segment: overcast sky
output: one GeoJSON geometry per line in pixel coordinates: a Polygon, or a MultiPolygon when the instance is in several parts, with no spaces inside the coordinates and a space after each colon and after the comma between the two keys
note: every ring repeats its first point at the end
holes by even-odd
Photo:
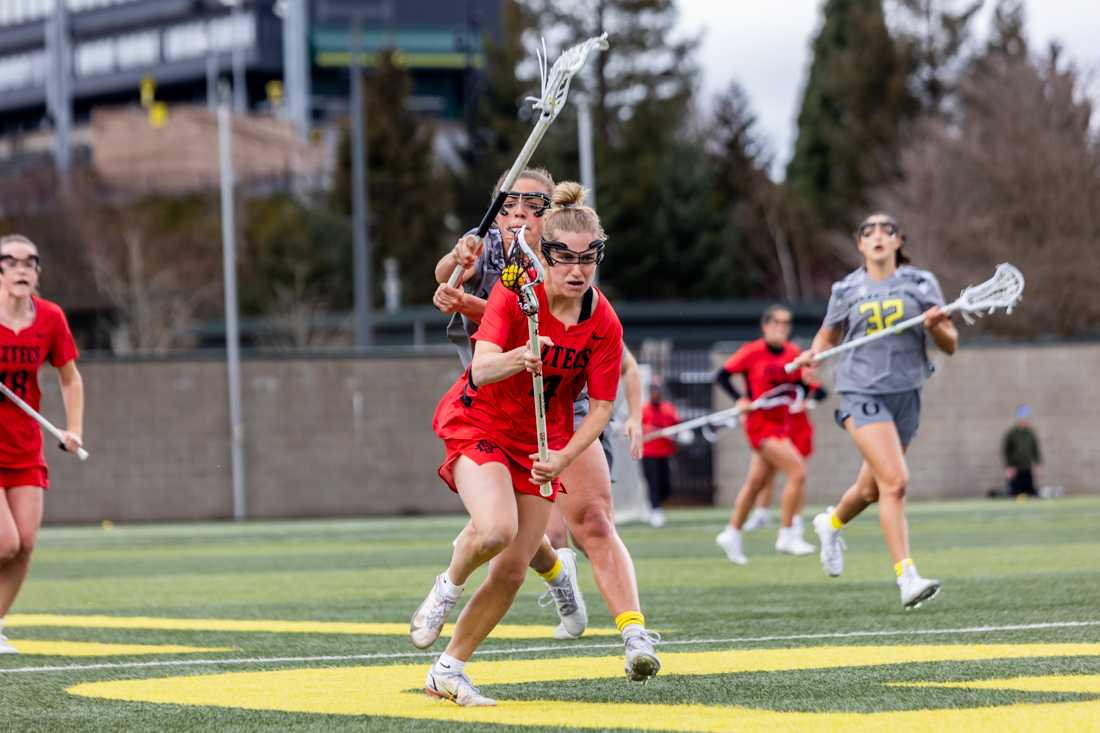
{"type": "MultiPolygon", "coordinates": [[[[735,79],[745,88],[758,119],[759,129],[776,158],[776,173],[780,175],[793,150],[796,118],[809,61],[810,46],[820,23],[822,2],[818,0],[783,0],[777,3],[758,0],[679,0],[682,24],[686,30],[704,32],[699,58],[703,73],[702,84],[704,99],[708,100],[735,79]]],[[[1100,70],[1100,0],[1025,0],[1029,38],[1033,50],[1044,49],[1051,40],[1058,39],[1077,65],[1095,71],[1100,70]]],[[[986,0],[986,7],[974,26],[979,38],[984,38],[989,28],[994,0],[986,0]]]]}

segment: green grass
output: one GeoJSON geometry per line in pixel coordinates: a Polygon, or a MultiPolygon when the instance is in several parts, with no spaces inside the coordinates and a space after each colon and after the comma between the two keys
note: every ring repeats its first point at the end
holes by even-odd
{"type": "MultiPolygon", "coordinates": [[[[915,612],[903,614],[873,510],[847,530],[846,572],[841,579],[824,578],[816,558],[779,557],[772,549],[772,529],[748,536],[749,566],[730,566],[712,540],[726,518],[720,510],[673,510],[666,528],[626,527],[621,530],[634,558],[649,626],[662,631],[671,652],[857,645],[1100,643],[1100,624],[923,636],[918,631],[1100,620],[1100,497],[1056,501],[916,503],[909,508],[913,553],[922,573],[944,581],[942,596],[915,612]],[[881,636],[755,640],[764,637],[811,636],[864,631],[896,632],[881,636]]],[[[131,526],[43,529],[28,583],[12,613],[90,614],[337,621],[405,621],[449,557],[450,541],[464,522],[462,517],[131,526]]],[[[567,681],[554,685],[487,684],[482,691],[506,700],[541,699],[602,703],[737,705],[757,709],[812,712],[949,709],[1100,699],[1100,695],[954,688],[897,687],[897,683],[991,679],[1033,675],[1100,675],[1100,656],[924,663],[694,676],[661,675],[645,687],[617,679],[567,681]]],[[[431,657],[334,661],[309,660],[263,664],[132,667],[132,662],[196,659],[196,655],[75,658],[24,655],[0,658],[0,731],[344,729],[466,732],[488,728],[482,725],[139,703],[75,697],[64,690],[75,683],[273,669],[427,663],[431,657]],[[115,663],[107,669],[4,673],[7,668],[115,663]]],[[[197,655],[198,660],[403,653],[415,651],[404,637],[19,627],[7,630],[14,644],[30,639],[233,647],[232,652],[197,655]]],[[[564,643],[547,640],[489,640],[483,649],[514,650],[491,659],[620,655],[611,636],[564,643]]],[[[532,576],[505,621],[514,624],[552,624],[552,613],[535,605],[541,584],[532,576]]],[[[613,625],[584,562],[581,576],[593,627],[613,625]]],[[[553,728],[488,726],[492,730],[549,730],[553,728]]]]}

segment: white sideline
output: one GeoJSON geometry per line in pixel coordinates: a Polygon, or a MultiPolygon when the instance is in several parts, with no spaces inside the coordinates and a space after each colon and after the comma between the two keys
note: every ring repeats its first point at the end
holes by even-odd
{"type": "MultiPolygon", "coordinates": [[[[317,662],[375,660],[381,659],[434,658],[439,652],[396,652],[368,654],[289,657],[264,657],[225,659],[194,659],[50,666],[35,666],[0,669],[0,674],[48,672],[64,672],[194,666],[290,664],[317,662]]],[[[744,644],[761,642],[876,637],[978,634],[982,633],[1100,626],[1100,620],[1090,620],[940,629],[920,629],[861,631],[729,638],[719,639],[663,640],[658,644],[662,647],[675,646],[744,644]]],[[[621,648],[621,642],[576,644],[561,643],[547,646],[484,649],[477,651],[478,656],[520,654],[552,651],[565,652],[586,649],[621,648]]],[[[12,641],[18,646],[18,639],[12,641]]]]}

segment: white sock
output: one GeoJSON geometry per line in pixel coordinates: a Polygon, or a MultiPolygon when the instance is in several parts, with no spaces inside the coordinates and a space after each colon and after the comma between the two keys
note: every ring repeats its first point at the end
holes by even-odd
{"type": "Polygon", "coordinates": [[[727,525],[723,533],[734,537],[739,539],[742,534],[742,530],[735,528],[731,525],[727,525]]]}
{"type": "Polygon", "coordinates": [[[465,662],[444,653],[437,660],[433,666],[433,671],[442,674],[462,674],[464,671],[464,666],[465,662]]]}
{"type": "Polygon", "coordinates": [[[448,572],[445,571],[441,576],[441,584],[445,593],[447,594],[449,598],[456,598],[463,590],[465,585],[459,585],[452,582],[449,577],[448,572]]]}
{"type": "Polygon", "coordinates": [[[638,624],[627,624],[622,630],[621,634],[624,640],[631,636],[646,633],[644,627],[638,624]]]}

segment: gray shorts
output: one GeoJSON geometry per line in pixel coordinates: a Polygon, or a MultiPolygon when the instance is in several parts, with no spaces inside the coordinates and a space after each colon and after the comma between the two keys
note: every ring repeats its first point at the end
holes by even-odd
{"type": "MultiPolygon", "coordinates": [[[[578,396],[574,403],[574,431],[578,428],[585,418],[589,413],[589,399],[586,390],[578,396]]],[[[602,448],[605,454],[610,472],[613,462],[613,454],[610,442],[607,433],[610,428],[606,428],[599,436],[599,440],[602,448]]]]}
{"type": "Polygon", "coordinates": [[[919,427],[921,408],[921,389],[916,389],[903,392],[882,394],[841,393],[841,402],[835,413],[836,423],[843,428],[846,420],[851,416],[857,429],[871,423],[892,421],[895,425],[902,445],[907,446],[915,437],[919,427]]]}

